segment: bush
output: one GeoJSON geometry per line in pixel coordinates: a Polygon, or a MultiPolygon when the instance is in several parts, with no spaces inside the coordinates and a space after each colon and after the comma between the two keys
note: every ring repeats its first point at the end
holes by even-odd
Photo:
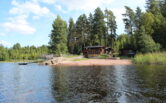
{"type": "Polygon", "coordinates": [[[140,42],[140,52],[144,53],[153,52],[159,51],[160,47],[161,46],[157,43],[155,43],[153,39],[148,35],[144,35],[142,40],[140,42]]]}
{"type": "Polygon", "coordinates": [[[149,35],[145,32],[145,28],[143,27],[142,26],[139,32],[138,32],[136,40],[137,40],[137,49],[140,50],[138,51],[142,53],[155,52],[160,50],[160,44],[156,43],[155,42],[150,35],[149,35]]]}

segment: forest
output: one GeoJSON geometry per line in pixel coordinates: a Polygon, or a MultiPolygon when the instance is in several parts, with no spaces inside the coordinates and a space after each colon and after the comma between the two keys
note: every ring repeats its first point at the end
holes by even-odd
{"type": "Polygon", "coordinates": [[[18,43],[14,44],[16,45],[12,45],[14,46],[10,48],[3,47],[5,46],[0,45],[0,61],[4,61],[17,60],[35,60],[41,58],[42,56],[43,55],[48,53],[48,47],[44,45],[39,47],[31,46],[30,46],[20,47],[22,46],[18,43]]]}
{"type": "Polygon", "coordinates": [[[89,13],[89,15],[84,14],[80,15],[75,22],[71,17],[68,22],[64,20],[59,16],[53,21],[51,33],[49,36],[50,38],[49,45],[47,46],[36,47],[34,46],[21,47],[18,43],[11,48],[6,48],[1,45],[0,48],[0,60],[17,59],[35,59],[39,57],[43,54],[53,53],[57,55],[70,54],[81,54],[84,47],[89,46],[94,46],[98,45],[105,46],[113,48],[114,52],[118,54],[121,49],[131,49],[136,51],[136,53],[150,53],[162,51],[166,51],[166,0],[146,0],[146,11],[144,12],[138,7],[134,10],[127,6],[125,6],[125,13],[121,15],[123,15],[123,20],[125,27],[125,34],[117,34],[116,31],[118,27],[117,26],[116,18],[114,14],[111,10],[105,9],[104,11],[99,7],[94,10],[94,13],[89,13]]]}
{"type": "Polygon", "coordinates": [[[50,44],[50,49],[52,53],[59,54],[64,54],[68,53],[73,54],[80,54],[85,46],[92,46],[97,45],[108,46],[113,48],[114,52],[119,53],[119,50],[124,48],[129,49],[136,50],[137,53],[148,53],[166,50],[166,0],[147,0],[146,3],[146,11],[144,12],[138,7],[134,10],[127,6],[125,6],[125,12],[123,15],[123,19],[125,27],[125,34],[117,34],[116,31],[117,29],[116,18],[111,10],[105,9],[107,10],[102,11],[99,7],[94,10],[94,13],[90,13],[88,16],[85,14],[80,15],[76,21],[76,22],[71,18],[70,18],[68,23],[65,21],[59,16],[58,15],[52,25],[53,28],[51,32],[49,46],[50,44]]]}

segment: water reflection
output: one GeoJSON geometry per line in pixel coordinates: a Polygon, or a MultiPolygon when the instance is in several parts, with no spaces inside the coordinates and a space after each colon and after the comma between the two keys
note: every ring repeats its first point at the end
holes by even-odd
{"type": "Polygon", "coordinates": [[[15,63],[0,63],[0,103],[154,103],[159,102],[163,103],[166,102],[166,66],[149,66],[141,65],[133,66],[135,65],[127,66],[116,66],[94,67],[53,67],[45,66],[34,64],[30,64],[26,66],[20,66],[15,63]]]}
{"type": "Polygon", "coordinates": [[[86,103],[92,101],[90,102],[95,102],[100,101],[105,97],[108,95],[108,90],[107,79],[103,78],[103,76],[107,76],[101,67],[95,67],[86,69],[85,67],[70,67],[70,69],[68,68],[59,68],[53,69],[53,72],[54,74],[52,87],[54,91],[53,94],[55,96],[56,100],[66,103],[72,103],[81,102],[86,103]],[[95,72],[94,70],[95,68],[95,72]]]}
{"type": "Polygon", "coordinates": [[[155,65],[149,66],[141,65],[143,66],[138,66],[136,67],[140,69],[137,69],[137,72],[140,78],[141,82],[139,82],[139,88],[141,88],[141,91],[140,91],[143,96],[146,97],[146,101],[149,101],[154,103],[159,102],[164,102],[162,101],[166,102],[166,80],[165,82],[166,78],[166,70],[165,66],[157,66],[155,65]]]}
{"type": "MultiPolygon", "coordinates": [[[[110,103],[114,102],[125,103],[134,103],[138,102],[139,103],[154,102],[158,101],[161,102],[165,101],[166,92],[164,91],[166,85],[165,83],[161,83],[163,86],[163,88],[159,86],[157,91],[155,90],[153,91],[155,94],[148,90],[152,88],[155,89],[155,85],[160,85],[159,81],[156,82],[156,80],[160,79],[161,82],[163,80],[164,73],[163,72],[161,76],[161,71],[155,72],[156,68],[149,71],[149,70],[145,68],[141,69],[141,67],[129,66],[113,66],[111,67],[78,67],[61,67],[53,69],[53,72],[54,76],[52,79],[53,82],[52,87],[53,91],[52,93],[58,102],[67,103],[110,103]],[[158,93],[160,94],[157,98],[156,94],[158,93]],[[163,79],[157,78],[159,77],[157,76],[162,77],[162,78],[163,79]],[[154,74],[150,73],[152,72],[156,73],[154,74]],[[145,86],[147,85],[151,85],[151,87],[149,86],[145,86]],[[150,79],[147,81],[145,80],[150,79]],[[148,76],[151,75],[150,77],[148,76]]],[[[164,72],[166,72],[165,69],[164,72]]]]}

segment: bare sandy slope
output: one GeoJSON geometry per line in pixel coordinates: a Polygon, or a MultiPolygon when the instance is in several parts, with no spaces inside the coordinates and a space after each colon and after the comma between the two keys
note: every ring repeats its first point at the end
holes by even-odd
{"type": "Polygon", "coordinates": [[[104,66],[119,65],[131,65],[132,64],[131,60],[125,59],[120,60],[108,59],[87,59],[89,60],[74,61],[62,61],[58,63],[54,64],[51,65],[60,66],[104,66]]]}

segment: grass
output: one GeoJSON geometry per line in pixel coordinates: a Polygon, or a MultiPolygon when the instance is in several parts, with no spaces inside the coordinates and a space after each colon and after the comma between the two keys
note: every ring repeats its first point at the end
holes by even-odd
{"type": "Polygon", "coordinates": [[[77,61],[88,60],[88,58],[81,58],[77,59],[72,60],[74,61],[77,61]]]}
{"type": "Polygon", "coordinates": [[[64,57],[69,58],[79,57],[81,55],[64,55],[64,57]]]}
{"type": "Polygon", "coordinates": [[[120,56],[120,59],[131,59],[131,57],[125,56],[120,56]]]}
{"type": "Polygon", "coordinates": [[[134,63],[139,64],[166,64],[166,52],[156,52],[158,53],[153,53],[141,54],[137,54],[133,59],[134,63]]]}
{"type": "Polygon", "coordinates": [[[101,54],[103,55],[100,55],[96,58],[102,59],[106,59],[110,58],[110,56],[106,54],[101,54]]]}

